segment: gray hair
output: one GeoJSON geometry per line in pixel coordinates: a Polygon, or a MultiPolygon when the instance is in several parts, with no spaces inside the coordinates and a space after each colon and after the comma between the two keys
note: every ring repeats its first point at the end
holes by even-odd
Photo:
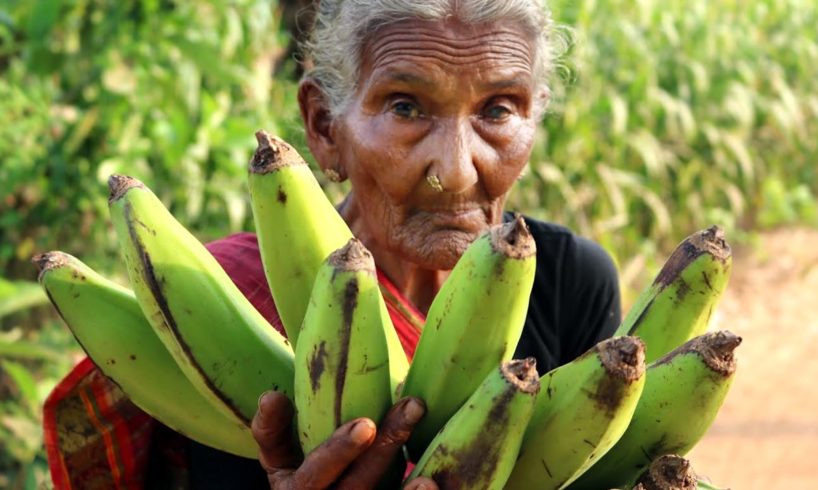
{"type": "MultiPolygon", "coordinates": [[[[548,89],[550,77],[554,69],[555,49],[560,42],[554,31],[550,12],[544,4],[545,0],[320,0],[315,16],[311,35],[304,45],[302,50],[313,66],[305,75],[316,81],[326,96],[331,114],[335,117],[344,110],[356,87],[362,50],[368,36],[377,29],[406,19],[443,20],[453,17],[465,23],[476,23],[508,20],[514,22],[535,40],[535,56],[533,70],[537,90],[548,89]]],[[[544,113],[545,105],[544,101],[533,108],[538,119],[544,113]]]]}

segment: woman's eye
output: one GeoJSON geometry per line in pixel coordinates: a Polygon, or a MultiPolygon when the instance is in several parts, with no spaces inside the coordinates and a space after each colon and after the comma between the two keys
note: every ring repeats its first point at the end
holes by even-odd
{"type": "Polygon", "coordinates": [[[407,101],[397,101],[392,104],[390,108],[391,112],[398,116],[402,118],[409,119],[415,119],[419,117],[420,113],[418,107],[414,103],[407,101]]]}
{"type": "Polygon", "coordinates": [[[497,120],[501,120],[512,114],[511,111],[507,106],[496,104],[488,107],[484,112],[484,116],[488,119],[497,120]]]}

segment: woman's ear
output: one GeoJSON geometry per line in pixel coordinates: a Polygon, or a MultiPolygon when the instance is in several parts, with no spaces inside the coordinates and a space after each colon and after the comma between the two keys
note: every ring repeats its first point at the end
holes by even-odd
{"type": "Polygon", "coordinates": [[[333,129],[333,121],[327,100],[319,85],[313,79],[305,78],[299,83],[298,100],[300,110],[306,133],[306,140],[310,151],[323,171],[330,180],[338,182],[346,179],[345,171],[340,164],[339,153],[333,129]]]}
{"type": "Polygon", "coordinates": [[[533,103],[535,119],[541,119],[547,109],[551,99],[551,92],[550,88],[544,86],[538,90],[535,94],[533,103]]]}

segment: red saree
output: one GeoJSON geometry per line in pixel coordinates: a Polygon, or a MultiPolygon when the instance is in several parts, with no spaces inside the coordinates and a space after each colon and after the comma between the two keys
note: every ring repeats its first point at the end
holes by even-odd
{"type": "MultiPolygon", "coordinates": [[[[118,387],[108,379],[86,357],[53,390],[44,405],[44,439],[53,483],[57,490],[142,489],[152,439],[157,427],[156,421],[132,404],[118,387]]],[[[274,305],[264,274],[255,235],[248,233],[240,233],[209,244],[208,248],[242,292],[265,318],[283,335],[284,330],[274,305]]],[[[407,356],[412,358],[425,317],[407,301],[384,275],[378,272],[381,289],[394,325],[407,356]]],[[[166,456],[172,459],[175,453],[169,449],[166,456]]],[[[185,465],[181,457],[175,464],[185,465]]]]}

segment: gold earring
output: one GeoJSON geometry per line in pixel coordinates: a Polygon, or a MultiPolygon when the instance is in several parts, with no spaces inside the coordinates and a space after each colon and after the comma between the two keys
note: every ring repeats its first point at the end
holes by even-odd
{"type": "Polygon", "coordinates": [[[337,183],[341,182],[343,180],[340,174],[336,169],[332,168],[325,168],[327,169],[323,169],[323,172],[330,181],[337,183]]]}

